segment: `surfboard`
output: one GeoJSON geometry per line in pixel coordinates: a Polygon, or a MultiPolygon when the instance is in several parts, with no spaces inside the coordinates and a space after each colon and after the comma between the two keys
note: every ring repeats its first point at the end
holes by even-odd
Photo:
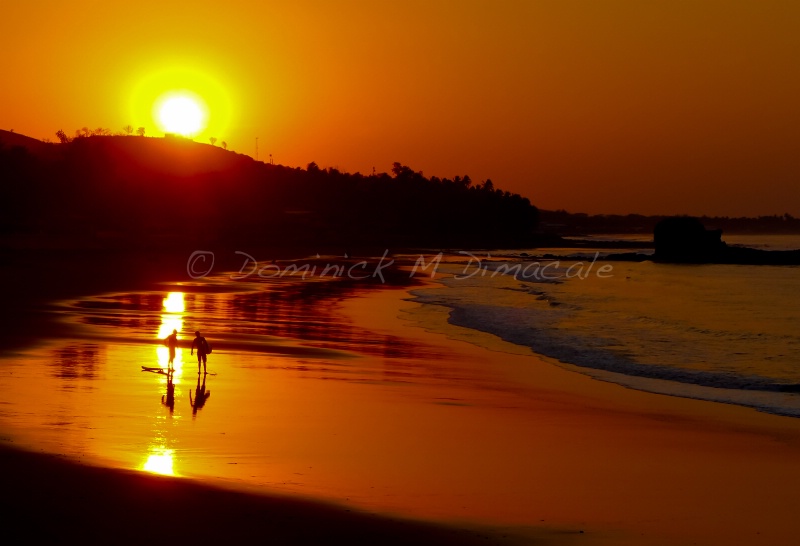
{"type": "MultiPolygon", "coordinates": [[[[176,371],[173,369],[171,370],[167,368],[141,366],[142,371],[146,371],[156,373],[167,374],[176,371]]],[[[206,375],[215,376],[218,374],[215,372],[207,372],[206,375]]]]}
{"type": "Polygon", "coordinates": [[[159,373],[163,373],[165,374],[169,372],[171,370],[158,367],[150,367],[142,366],[142,371],[146,371],[159,373]]]}

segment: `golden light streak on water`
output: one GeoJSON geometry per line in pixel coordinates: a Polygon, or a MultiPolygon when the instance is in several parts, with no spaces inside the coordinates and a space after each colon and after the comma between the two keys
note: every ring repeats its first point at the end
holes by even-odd
{"type": "Polygon", "coordinates": [[[163,303],[165,311],[169,313],[181,313],[185,312],[184,292],[170,292],[164,300],[164,303],[163,303]]]}

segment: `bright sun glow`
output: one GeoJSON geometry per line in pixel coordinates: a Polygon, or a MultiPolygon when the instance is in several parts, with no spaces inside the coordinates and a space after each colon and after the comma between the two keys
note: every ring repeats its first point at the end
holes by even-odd
{"type": "Polygon", "coordinates": [[[167,296],[163,301],[164,311],[171,313],[182,313],[185,311],[184,292],[170,292],[167,296]]]}
{"type": "Polygon", "coordinates": [[[168,314],[162,314],[160,327],[156,335],[158,339],[164,339],[175,330],[181,332],[183,325],[183,320],[181,315],[185,310],[184,292],[170,292],[163,301],[164,309],[168,314]]]}
{"type": "Polygon", "coordinates": [[[165,449],[158,453],[151,454],[143,466],[143,470],[153,473],[165,475],[174,475],[173,462],[173,450],[167,450],[165,449]]]}
{"type": "Polygon", "coordinates": [[[187,93],[174,93],[162,98],[157,105],[157,118],[165,132],[188,136],[193,136],[205,128],[206,114],[202,100],[187,93]]]}
{"type": "Polygon", "coordinates": [[[159,67],[155,67],[146,73],[133,71],[129,82],[128,119],[133,128],[143,128],[147,137],[160,137],[167,133],[177,134],[206,142],[210,136],[230,142],[230,130],[235,120],[234,98],[229,82],[217,79],[205,66],[202,70],[194,68],[183,59],[166,61],[159,67]]]}

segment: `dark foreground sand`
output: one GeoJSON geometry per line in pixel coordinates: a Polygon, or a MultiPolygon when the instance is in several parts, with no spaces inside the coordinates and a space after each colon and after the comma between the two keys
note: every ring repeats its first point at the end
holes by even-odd
{"type": "Polygon", "coordinates": [[[3,535],[26,539],[27,543],[133,544],[163,544],[175,542],[236,544],[239,540],[246,544],[261,543],[284,545],[317,544],[386,545],[569,544],[576,533],[525,538],[499,529],[464,529],[360,513],[334,505],[278,495],[254,495],[206,486],[193,481],[75,464],[53,456],[21,451],[0,446],[0,489],[4,495],[3,535]]]}

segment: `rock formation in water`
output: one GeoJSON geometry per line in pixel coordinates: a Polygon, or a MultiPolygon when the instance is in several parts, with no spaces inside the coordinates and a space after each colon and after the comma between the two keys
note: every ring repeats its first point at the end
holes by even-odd
{"type": "Polygon", "coordinates": [[[788,251],[771,251],[727,245],[722,239],[722,230],[707,230],[699,219],[686,216],[665,218],[655,226],[654,233],[655,254],[654,261],[670,263],[704,263],[758,265],[800,265],[800,250],[788,251]]]}

